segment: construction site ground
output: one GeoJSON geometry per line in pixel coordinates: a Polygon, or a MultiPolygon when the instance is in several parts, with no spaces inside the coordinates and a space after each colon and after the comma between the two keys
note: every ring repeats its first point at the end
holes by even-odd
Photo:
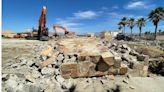
{"type": "MultiPolygon", "coordinates": [[[[163,92],[164,90],[164,77],[160,75],[153,74],[149,74],[152,76],[145,77],[137,76],[133,76],[133,74],[127,77],[128,72],[127,74],[123,75],[116,75],[112,76],[108,75],[105,75],[105,77],[96,77],[84,78],[66,79],[66,81],[72,81],[77,83],[76,86],[76,91],[74,92],[163,92]],[[106,79],[106,77],[109,77],[109,79],[106,79]]],[[[34,44],[35,45],[43,44],[46,42],[42,41],[33,40],[17,39],[2,39],[2,67],[3,67],[8,63],[10,63],[15,64],[14,59],[21,57],[27,57],[27,59],[32,57],[32,52],[34,44]]],[[[99,54],[99,53],[98,49],[93,49],[96,48],[95,42],[97,44],[99,44],[99,40],[98,39],[94,39],[88,40],[86,40],[91,42],[87,42],[83,39],[85,38],[79,38],[75,40],[70,38],[65,40],[59,39],[59,43],[60,45],[64,46],[59,48],[64,48],[64,51],[62,52],[71,53],[76,52],[78,48],[78,51],[83,51],[79,53],[81,53],[84,51],[85,54],[99,54]],[[72,47],[72,45],[76,45],[77,48],[72,47]]],[[[123,42],[125,45],[125,43],[129,45],[132,48],[136,48],[136,45],[138,50],[143,48],[145,49],[143,44],[129,44],[129,42],[123,42]]],[[[160,53],[163,53],[163,51],[159,51],[155,50],[156,53],[145,52],[145,53],[152,54],[153,54],[152,57],[154,57],[160,53]]],[[[122,42],[113,41],[113,42],[118,44],[122,44],[122,42]]],[[[51,40],[47,43],[53,43],[54,41],[55,40],[51,40]]],[[[100,45],[100,49],[103,50],[104,50],[103,46],[102,45],[102,49],[100,45]]],[[[2,68],[2,73],[3,71],[6,68],[2,68]]],[[[150,47],[151,48],[154,46],[150,47]]]]}

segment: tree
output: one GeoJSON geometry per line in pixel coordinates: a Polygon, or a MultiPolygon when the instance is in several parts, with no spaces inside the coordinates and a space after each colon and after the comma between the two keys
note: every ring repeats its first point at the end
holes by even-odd
{"type": "Polygon", "coordinates": [[[123,26],[124,28],[124,30],[123,30],[125,34],[125,27],[127,24],[127,18],[125,17],[124,16],[118,24],[119,26],[123,26]]]}
{"type": "Polygon", "coordinates": [[[146,20],[143,18],[139,18],[136,23],[139,28],[139,35],[141,38],[142,27],[146,25],[145,24],[146,20]]]}
{"type": "Polygon", "coordinates": [[[130,27],[131,31],[131,37],[132,35],[133,28],[135,25],[135,19],[134,18],[130,18],[128,21],[128,26],[130,27]]]}
{"type": "Polygon", "coordinates": [[[155,27],[154,39],[155,41],[157,33],[158,25],[158,24],[160,20],[164,20],[164,8],[160,7],[159,7],[155,9],[150,12],[148,16],[149,20],[152,21],[155,27]]]}

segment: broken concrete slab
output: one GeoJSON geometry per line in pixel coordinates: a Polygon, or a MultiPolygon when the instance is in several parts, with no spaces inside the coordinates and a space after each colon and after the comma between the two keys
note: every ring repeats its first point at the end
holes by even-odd
{"type": "Polygon", "coordinates": [[[105,62],[110,66],[114,65],[114,61],[115,63],[114,59],[114,55],[110,52],[103,52],[101,55],[104,61],[105,62]]]}
{"type": "Polygon", "coordinates": [[[44,67],[41,71],[42,74],[44,75],[51,76],[49,75],[54,75],[55,73],[55,69],[53,68],[44,67]]]}
{"type": "Polygon", "coordinates": [[[119,74],[121,75],[125,75],[126,74],[128,70],[128,66],[125,64],[121,63],[121,67],[119,69],[119,74]]]}
{"type": "Polygon", "coordinates": [[[53,63],[51,59],[49,59],[47,60],[42,62],[40,67],[42,68],[47,66],[53,63]]]}
{"type": "Polygon", "coordinates": [[[121,62],[122,60],[120,56],[115,56],[114,59],[115,60],[114,65],[115,68],[119,68],[121,66],[121,62]]]}
{"type": "Polygon", "coordinates": [[[70,63],[63,63],[61,66],[60,70],[63,77],[67,79],[68,78],[72,78],[70,77],[74,78],[78,77],[77,63],[70,62],[72,63],[68,62],[70,63]]]}
{"type": "Polygon", "coordinates": [[[81,77],[88,77],[96,75],[95,74],[95,64],[92,64],[94,63],[87,61],[83,61],[85,62],[80,62],[78,65],[78,76],[81,77]]]}
{"type": "Polygon", "coordinates": [[[54,53],[54,48],[48,48],[44,50],[41,52],[42,57],[43,56],[47,56],[52,55],[53,51],[54,53]]]}
{"type": "Polygon", "coordinates": [[[101,56],[100,60],[96,65],[96,71],[99,71],[104,72],[108,70],[109,69],[109,65],[105,62],[104,61],[102,57],[101,56]]]}

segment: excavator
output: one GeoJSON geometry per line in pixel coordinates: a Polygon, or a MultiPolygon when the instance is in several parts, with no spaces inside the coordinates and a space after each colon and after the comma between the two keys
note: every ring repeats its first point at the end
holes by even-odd
{"type": "Polygon", "coordinates": [[[66,37],[75,37],[76,36],[75,32],[70,32],[63,26],[53,25],[53,29],[55,32],[54,36],[57,37],[58,36],[57,31],[57,29],[62,29],[63,30],[66,37]]]}
{"type": "MultiPolygon", "coordinates": [[[[41,14],[39,19],[39,23],[38,30],[33,28],[32,32],[30,36],[26,37],[26,39],[35,40],[48,41],[49,39],[49,35],[48,37],[49,32],[47,27],[46,26],[46,8],[47,7],[43,6],[41,14]]],[[[69,37],[74,37],[75,35],[75,33],[73,32],[66,31],[68,30],[64,27],[62,26],[53,25],[53,28],[55,32],[55,36],[57,36],[57,31],[56,33],[57,28],[60,28],[64,30],[66,36],[69,37]]]]}
{"type": "Polygon", "coordinates": [[[48,29],[46,26],[46,8],[44,5],[39,19],[39,23],[38,30],[37,29],[33,29],[32,34],[31,32],[31,36],[27,37],[27,39],[35,39],[43,41],[45,41],[49,40],[48,32],[49,34],[48,29]]]}

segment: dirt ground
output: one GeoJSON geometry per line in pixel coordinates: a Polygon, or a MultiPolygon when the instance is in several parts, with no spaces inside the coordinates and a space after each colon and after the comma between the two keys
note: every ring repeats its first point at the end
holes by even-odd
{"type": "Polygon", "coordinates": [[[32,48],[30,48],[27,46],[34,45],[40,43],[40,41],[34,40],[28,40],[20,39],[22,40],[16,39],[2,39],[2,65],[4,65],[4,64],[9,62],[13,59],[18,58],[16,57],[23,56],[30,57],[31,54],[29,53],[32,48]]]}
{"type": "MultiPolygon", "coordinates": [[[[164,92],[164,77],[155,75],[154,77],[132,77],[130,80],[129,79],[127,84],[122,81],[123,80],[124,80],[126,75],[124,76],[115,76],[115,78],[114,80],[106,81],[105,79],[104,83],[108,83],[106,85],[110,86],[115,85],[121,85],[121,91],[120,90],[114,91],[113,92],[164,92]]],[[[14,59],[20,56],[24,56],[29,57],[31,56],[30,50],[33,50],[27,46],[33,45],[40,44],[38,43],[43,43],[43,42],[35,40],[27,40],[11,39],[2,39],[2,65],[3,65],[9,62],[12,62],[12,59],[14,59]]],[[[98,79],[99,78],[95,79],[97,81],[98,79]]],[[[97,85],[95,88],[97,87],[98,89],[97,85]]]]}

